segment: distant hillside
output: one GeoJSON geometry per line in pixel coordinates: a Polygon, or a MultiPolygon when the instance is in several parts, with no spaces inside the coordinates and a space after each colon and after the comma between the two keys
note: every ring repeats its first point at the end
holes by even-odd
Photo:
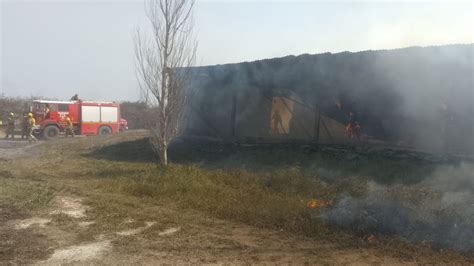
{"type": "MultiPolygon", "coordinates": [[[[325,115],[344,123],[348,112],[354,112],[358,120],[362,123],[365,133],[376,138],[406,143],[420,147],[439,149],[444,149],[446,145],[456,148],[473,150],[474,142],[474,111],[473,60],[474,44],[428,47],[414,47],[392,50],[368,51],[354,53],[346,52],[334,54],[327,53],[323,54],[292,56],[234,64],[200,67],[195,68],[193,107],[201,110],[199,116],[206,116],[205,120],[212,121],[216,128],[227,127],[231,112],[229,105],[233,94],[237,93],[239,108],[237,120],[257,119],[262,110],[257,108],[265,97],[279,95],[296,96],[309,106],[318,106],[325,115]],[[341,104],[339,109],[335,103],[341,104]]],[[[189,128],[205,127],[192,117],[189,128]]],[[[253,125],[263,127],[269,122],[262,123],[254,120],[253,125]]]]}

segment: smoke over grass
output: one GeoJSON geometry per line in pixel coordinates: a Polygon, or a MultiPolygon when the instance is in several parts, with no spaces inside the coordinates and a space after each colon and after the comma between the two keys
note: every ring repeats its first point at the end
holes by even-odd
{"type": "Polygon", "coordinates": [[[364,197],[356,198],[349,196],[343,196],[334,207],[325,212],[322,216],[325,220],[352,231],[362,234],[377,234],[396,235],[412,242],[419,242],[428,243],[435,247],[456,249],[465,252],[474,251],[474,163],[462,163],[456,166],[441,166],[435,170],[431,177],[415,185],[408,186],[400,184],[389,186],[381,185],[371,182],[367,193],[364,197]]]}

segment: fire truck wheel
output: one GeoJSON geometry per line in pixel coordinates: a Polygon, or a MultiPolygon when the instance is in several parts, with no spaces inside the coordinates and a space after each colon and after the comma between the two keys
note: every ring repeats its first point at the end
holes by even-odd
{"type": "Polygon", "coordinates": [[[51,125],[46,127],[45,128],[43,131],[43,137],[46,139],[52,139],[58,137],[59,133],[60,132],[58,127],[56,126],[51,125]]]}
{"type": "Polygon", "coordinates": [[[101,135],[107,135],[112,133],[112,129],[110,127],[106,126],[101,126],[98,131],[98,134],[101,135]]]}

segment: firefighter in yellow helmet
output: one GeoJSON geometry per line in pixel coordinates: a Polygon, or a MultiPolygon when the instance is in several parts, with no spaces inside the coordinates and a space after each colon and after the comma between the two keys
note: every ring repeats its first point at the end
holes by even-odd
{"type": "Polygon", "coordinates": [[[22,140],[26,138],[28,138],[28,113],[25,112],[22,118],[21,123],[21,138],[22,140]]]}
{"type": "Polygon", "coordinates": [[[73,137],[74,138],[75,136],[74,131],[74,127],[70,117],[68,116],[67,115],[66,120],[65,137],[67,138],[69,135],[73,137]]]}
{"type": "Polygon", "coordinates": [[[32,112],[28,113],[28,118],[27,122],[28,128],[28,139],[30,143],[33,141],[37,141],[36,137],[33,135],[33,131],[35,127],[36,123],[35,119],[34,118],[32,112]]]}
{"type": "Polygon", "coordinates": [[[8,115],[6,129],[6,134],[5,139],[7,139],[10,135],[13,140],[14,138],[15,122],[14,113],[11,113],[8,115]]]}

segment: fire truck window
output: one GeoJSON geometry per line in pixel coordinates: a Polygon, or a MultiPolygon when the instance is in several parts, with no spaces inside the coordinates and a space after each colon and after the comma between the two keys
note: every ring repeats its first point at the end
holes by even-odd
{"type": "Polygon", "coordinates": [[[59,112],[66,112],[70,111],[68,109],[68,105],[66,104],[59,104],[59,109],[58,107],[59,112]]]}
{"type": "Polygon", "coordinates": [[[58,111],[58,105],[56,104],[49,104],[49,110],[52,111],[58,111]]]}
{"type": "Polygon", "coordinates": [[[36,103],[34,106],[34,112],[39,114],[43,113],[44,109],[46,105],[41,103],[36,103]]]}

